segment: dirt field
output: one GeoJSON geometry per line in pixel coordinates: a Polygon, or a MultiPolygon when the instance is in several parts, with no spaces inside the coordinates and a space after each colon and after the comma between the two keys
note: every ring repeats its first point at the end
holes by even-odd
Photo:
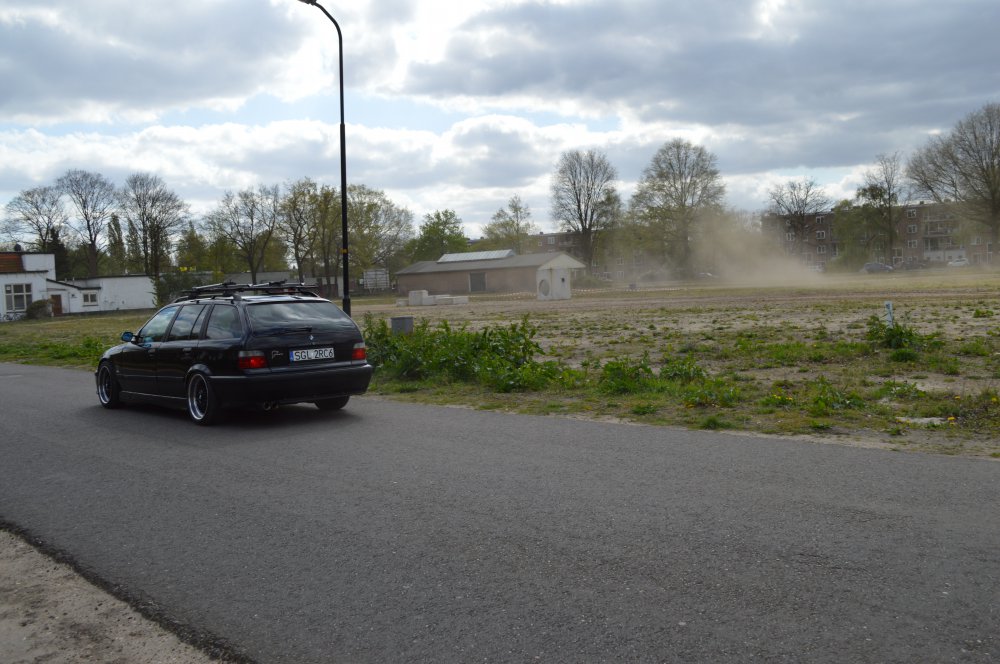
{"type": "MultiPolygon", "coordinates": [[[[712,374],[737,380],[747,395],[778,385],[793,391],[818,380],[829,380],[846,390],[857,390],[862,397],[881,386],[919,391],[924,402],[912,397],[892,414],[863,418],[831,413],[825,418],[776,418],[748,404],[721,412],[737,430],[770,434],[806,435],[830,442],[1000,458],[1000,436],[989,434],[989,424],[999,421],[994,411],[985,418],[955,417],[942,405],[947,399],[966,404],[995,394],[1000,384],[1000,273],[944,269],[915,273],[829,276],[806,272],[741,284],[711,281],[624,290],[576,291],[572,300],[542,302],[529,294],[475,297],[470,304],[416,307],[355,301],[355,319],[412,316],[416,323],[466,325],[472,330],[527,320],[538,329],[536,338],[547,357],[573,367],[611,359],[689,355],[712,374]],[[909,326],[941,347],[909,362],[888,362],[885,348],[872,355],[841,360],[833,350],[837,344],[864,344],[871,317],[886,321],[889,301],[897,324],[909,326]],[[755,347],[777,355],[783,348],[820,356],[817,360],[799,358],[753,361],[755,347]]],[[[515,400],[480,393],[467,397],[438,388],[434,397],[422,392],[401,398],[464,406],[499,408],[639,423],[698,426],[692,415],[667,415],[668,405],[656,404],[658,417],[633,417],[627,409],[637,407],[632,401],[615,408],[593,403],[581,408],[565,395],[519,395],[515,400]]]]}

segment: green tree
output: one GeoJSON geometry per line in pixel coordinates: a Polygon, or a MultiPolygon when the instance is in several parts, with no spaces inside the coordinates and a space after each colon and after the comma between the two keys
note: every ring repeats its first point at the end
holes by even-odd
{"type": "Polygon", "coordinates": [[[716,157],[702,147],[681,139],[675,139],[662,146],[654,155],[648,167],[644,170],[631,203],[632,217],[649,247],[659,247],[661,255],[670,255],[684,276],[692,275],[692,242],[699,225],[707,219],[721,216],[725,190],[716,162],[716,157]]]}
{"type": "Polygon", "coordinates": [[[112,214],[107,227],[108,238],[107,245],[107,253],[109,262],[108,269],[111,274],[123,274],[127,272],[127,251],[124,233],[121,225],[119,216],[116,214],[112,214]]]}
{"type": "Polygon", "coordinates": [[[224,275],[243,271],[245,266],[236,247],[228,238],[219,236],[209,236],[208,254],[214,281],[220,281],[224,275]]]}
{"type": "Polygon", "coordinates": [[[874,251],[874,244],[877,236],[873,233],[869,213],[850,200],[842,200],[832,208],[833,225],[832,229],[837,242],[837,257],[831,261],[830,269],[855,272],[869,261],[874,251]]]}
{"type": "Polygon", "coordinates": [[[407,252],[412,261],[437,260],[443,255],[449,253],[460,253],[466,251],[468,247],[468,241],[463,232],[461,220],[453,210],[447,209],[438,211],[425,215],[424,220],[420,227],[418,236],[407,245],[407,252]]]}
{"type": "Polygon", "coordinates": [[[381,191],[362,185],[349,185],[348,190],[348,216],[350,228],[350,245],[351,267],[359,277],[363,270],[375,267],[396,268],[397,259],[413,236],[413,215],[410,211],[395,204],[381,191]]]}
{"type": "Polygon", "coordinates": [[[317,204],[318,186],[309,178],[304,178],[287,186],[282,202],[277,232],[288,248],[298,274],[299,283],[303,282],[306,268],[312,260],[320,221],[317,204]]]}
{"type": "Polygon", "coordinates": [[[490,222],[485,225],[483,229],[484,239],[478,244],[484,249],[512,249],[518,254],[525,253],[531,240],[531,234],[537,231],[537,227],[531,220],[531,211],[518,195],[514,195],[508,202],[507,207],[498,209],[490,222]]]}
{"type": "Polygon", "coordinates": [[[917,196],[927,197],[939,203],[954,203],[962,217],[985,226],[989,232],[994,252],[1000,241],[1000,103],[990,103],[957,123],[950,133],[931,138],[926,145],[913,155],[907,165],[906,176],[914,186],[917,196]]]}
{"type": "Polygon", "coordinates": [[[212,269],[212,263],[209,242],[196,228],[193,221],[189,221],[187,227],[179,236],[175,245],[175,258],[178,269],[188,272],[195,272],[208,271],[212,269]]]}
{"type": "Polygon", "coordinates": [[[562,154],[550,183],[552,217],[562,229],[579,236],[583,261],[590,267],[597,247],[604,233],[614,228],[620,219],[622,204],[614,185],[618,177],[617,172],[603,153],[592,150],[584,152],[573,150],[562,154]]]}
{"type": "Polygon", "coordinates": [[[312,273],[323,281],[320,288],[329,297],[336,297],[338,291],[337,286],[341,272],[342,246],[342,231],[341,198],[337,189],[323,184],[315,192],[312,203],[312,211],[315,216],[315,226],[311,253],[312,273]]]}

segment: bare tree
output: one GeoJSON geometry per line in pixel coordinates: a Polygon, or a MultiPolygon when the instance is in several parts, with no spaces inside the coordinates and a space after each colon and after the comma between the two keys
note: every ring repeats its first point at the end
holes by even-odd
{"type": "Polygon", "coordinates": [[[278,185],[270,186],[260,185],[256,190],[249,188],[235,194],[227,192],[218,208],[208,216],[208,225],[214,234],[231,242],[247,265],[253,283],[257,283],[257,275],[264,261],[271,238],[277,228],[280,211],[280,191],[278,185]]]}
{"type": "Polygon", "coordinates": [[[499,249],[512,249],[518,254],[522,254],[527,249],[530,236],[537,228],[531,220],[531,212],[529,207],[523,203],[519,195],[515,195],[509,200],[506,208],[500,208],[493,216],[491,221],[484,226],[484,247],[499,249]]]}
{"type": "Polygon", "coordinates": [[[81,239],[86,253],[89,277],[98,276],[100,257],[105,239],[105,230],[112,214],[117,210],[118,196],[115,186],[102,175],[78,169],[71,169],[56,181],[56,187],[68,197],[75,210],[75,218],[70,224],[81,239]]]}
{"type": "Polygon", "coordinates": [[[786,226],[794,235],[796,244],[801,252],[805,244],[806,232],[815,216],[831,208],[832,202],[814,179],[792,180],[775,186],[769,190],[768,195],[770,201],[769,212],[785,220],[786,226]]]}
{"type": "Polygon", "coordinates": [[[618,173],[603,153],[592,150],[584,152],[574,150],[562,153],[551,181],[551,214],[564,230],[577,234],[581,240],[582,258],[589,268],[592,263],[596,246],[603,233],[616,225],[621,215],[621,200],[614,186],[618,173]]]}
{"type": "Polygon", "coordinates": [[[32,238],[31,242],[35,250],[43,253],[52,252],[60,241],[60,235],[68,217],[60,192],[57,188],[45,186],[29,189],[21,192],[6,205],[6,214],[3,231],[13,239],[18,239],[24,234],[31,234],[32,238]]]}
{"type": "Polygon", "coordinates": [[[913,184],[917,195],[927,197],[939,203],[953,202],[958,205],[960,214],[964,217],[988,227],[994,252],[1000,240],[1000,103],[990,103],[960,121],[949,134],[931,138],[925,146],[916,152],[907,164],[906,175],[913,184]]]}
{"type": "Polygon", "coordinates": [[[862,186],[858,188],[856,196],[861,208],[861,212],[869,231],[869,237],[885,240],[885,254],[891,257],[896,244],[898,206],[905,198],[901,160],[898,152],[891,155],[881,154],[877,156],[875,166],[864,173],[862,186]]]}
{"type": "Polygon", "coordinates": [[[692,239],[697,225],[709,217],[721,215],[725,192],[725,188],[716,164],[717,159],[712,153],[683,139],[675,139],[662,146],[655,154],[641,177],[631,203],[633,217],[639,226],[640,234],[650,246],[659,245],[661,254],[673,256],[683,275],[691,276],[692,239]]]}
{"type": "Polygon", "coordinates": [[[119,196],[120,211],[128,226],[128,242],[141,260],[144,273],[158,280],[164,264],[168,261],[172,235],[181,228],[187,219],[188,206],[157,176],[149,173],[134,173],[127,178],[119,196]]]}

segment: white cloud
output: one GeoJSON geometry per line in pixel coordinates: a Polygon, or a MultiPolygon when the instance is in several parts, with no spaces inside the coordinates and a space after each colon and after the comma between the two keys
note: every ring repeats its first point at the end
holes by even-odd
{"type": "MultiPolygon", "coordinates": [[[[349,180],[384,190],[420,217],[437,209],[454,208],[474,231],[516,192],[529,204],[539,225],[548,225],[548,178],[561,152],[571,149],[604,149],[620,174],[622,191],[628,194],[656,149],[671,138],[685,138],[716,153],[734,208],[761,209],[772,184],[794,175],[814,175],[835,199],[852,195],[861,170],[879,153],[908,152],[985,103],[1000,100],[1000,73],[995,66],[994,27],[1000,20],[1000,6],[993,0],[943,4],[927,1],[804,3],[799,0],[713,0],[685,5],[658,2],[489,0],[460,3],[369,0],[334,8],[345,37],[349,180]]],[[[5,0],[0,15],[0,206],[25,187],[49,183],[69,168],[87,168],[120,180],[131,171],[153,170],[200,210],[215,204],[225,190],[306,177],[339,184],[337,33],[319,10],[291,0],[175,0],[168,11],[128,0],[51,0],[42,7],[30,0],[5,0]]]]}

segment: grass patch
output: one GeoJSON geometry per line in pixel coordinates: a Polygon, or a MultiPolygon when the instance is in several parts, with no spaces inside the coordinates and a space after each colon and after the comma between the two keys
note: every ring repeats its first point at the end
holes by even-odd
{"type": "MultiPolygon", "coordinates": [[[[981,293],[1000,287],[1000,275],[983,275],[968,284],[967,294],[929,279],[913,282],[893,281],[898,323],[890,327],[875,314],[883,309],[884,283],[859,278],[842,286],[748,289],[720,286],[622,295],[616,291],[575,298],[558,309],[526,298],[493,299],[478,296],[469,307],[428,307],[414,311],[420,316],[412,335],[392,335],[387,319],[397,311],[389,304],[356,300],[372,363],[378,366],[371,390],[401,400],[537,414],[635,420],[648,424],[710,429],[742,429],[774,434],[846,434],[895,436],[897,447],[905,431],[905,449],[989,456],[1000,451],[1000,405],[995,401],[1000,383],[1000,329],[981,293]],[[901,425],[897,418],[941,417],[940,426],[901,425]]],[[[151,312],[132,314],[61,318],[0,324],[0,360],[93,369],[101,352],[118,341],[121,331],[139,328],[151,312]]]]}

